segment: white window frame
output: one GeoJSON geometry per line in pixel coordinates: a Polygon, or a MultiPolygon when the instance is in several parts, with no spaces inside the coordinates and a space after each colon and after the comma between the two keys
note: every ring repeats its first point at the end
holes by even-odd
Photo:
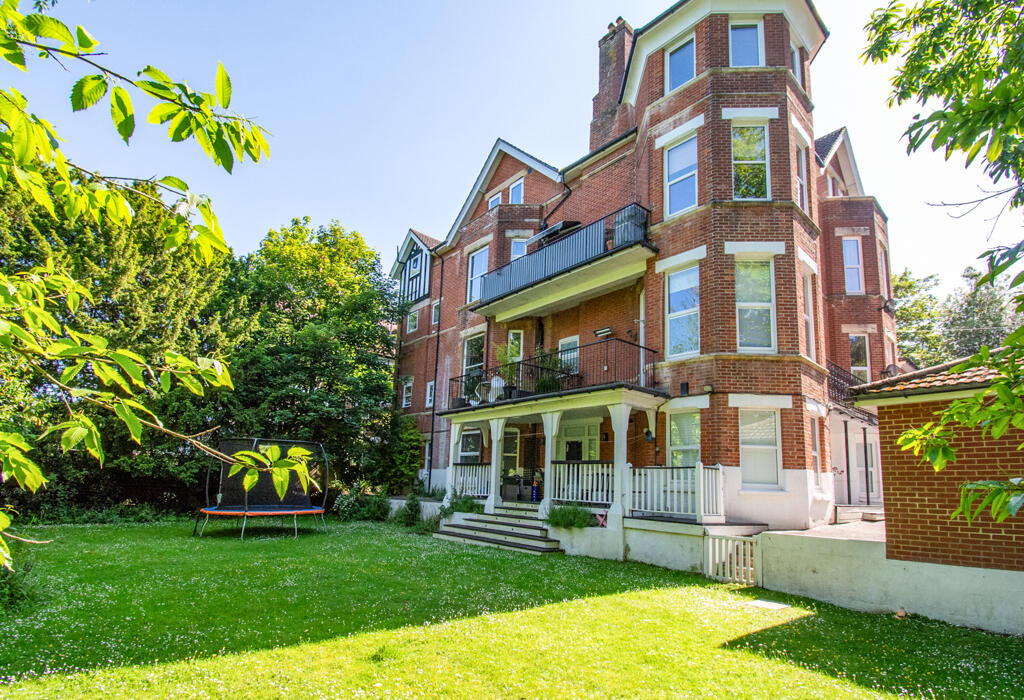
{"type": "Polygon", "coordinates": [[[424,456],[423,469],[428,475],[432,469],[432,439],[426,436],[423,441],[424,447],[424,456]]]}
{"type": "Polygon", "coordinates": [[[502,459],[501,470],[504,475],[505,471],[505,458],[514,455],[516,460],[515,469],[513,473],[519,473],[521,463],[520,446],[520,432],[519,428],[511,427],[513,428],[505,428],[502,435],[502,442],[501,457],[502,459]],[[511,433],[515,433],[515,453],[505,452],[505,439],[511,433]]]}
{"type": "Polygon", "coordinates": [[[468,355],[467,351],[468,343],[478,338],[484,338],[485,333],[476,333],[466,337],[463,340],[462,355],[462,372],[463,376],[468,375],[471,369],[479,367],[482,371],[486,363],[486,339],[484,345],[481,362],[471,366],[467,364],[468,355]]]}
{"type": "Polygon", "coordinates": [[[700,354],[700,336],[701,324],[699,296],[700,292],[700,263],[696,263],[665,272],[665,341],[666,357],[676,359],[696,356],[700,354]],[[698,287],[698,302],[693,309],[672,313],[670,311],[670,301],[669,297],[670,279],[673,275],[689,271],[696,268],[698,287]],[[695,351],[684,353],[671,354],[671,320],[694,314],[697,316],[697,347],[695,351]]]}
{"type": "Polygon", "coordinates": [[[700,441],[702,437],[700,424],[701,420],[700,410],[696,408],[691,409],[666,412],[665,436],[667,448],[666,466],[672,467],[674,463],[672,457],[674,452],[680,450],[697,450],[697,455],[696,461],[700,462],[701,448],[700,441]],[[698,442],[695,444],[672,444],[671,439],[672,434],[671,425],[672,416],[682,414],[691,414],[695,415],[698,421],[698,442]]]}
{"type": "Polygon", "coordinates": [[[510,260],[516,260],[527,255],[526,251],[528,246],[524,245],[522,254],[517,255],[515,252],[515,245],[518,243],[525,243],[529,241],[529,238],[513,238],[510,242],[510,260]]]}
{"type": "Polygon", "coordinates": [[[508,347],[511,348],[512,344],[511,339],[513,335],[517,335],[519,338],[519,353],[517,357],[509,356],[510,362],[518,362],[523,360],[524,350],[524,331],[522,330],[514,329],[509,331],[508,347]]]}
{"type": "Polygon", "coordinates": [[[797,161],[796,166],[797,202],[798,206],[807,214],[809,207],[808,172],[809,149],[802,145],[798,145],[796,151],[797,161]]]}
{"type": "Polygon", "coordinates": [[[521,204],[525,203],[525,184],[524,182],[525,178],[520,178],[509,186],[509,197],[508,204],[521,204]],[[520,201],[518,202],[514,201],[513,193],[516,187],[519,187],[520,193],[520,201]]]}
{"type": "Polygon", "coordinates": [[[763,18],[752,19],[732,18],[729,24],[729,63],[730,67],[748,68],[757,67],[762,67],[766,66],[764,33],[763,18]],[[757,30],[758,44],[758,58],[759,62],[754,66],[737,66],[733,64],[732,43],[732,31],[734,26],[756,26],[757,30]]]}
{"type": "Polygon", "coordinates": [[[800,48],[794,44],[791,44],[791,69],[797,83],[803,88],[805,87],[804,78],[803,63],[801,57],[800,48]]]}
{"type": "MultiPolygon", "coordinates": [[[[811,463],[816,473],[820,473],[821,465],[820,434],[820,419],[815,415],[809,415],[810,427],[810,449],[811,463]]],[[[816,477],[816,485],[818,481],[816,477]]]]}
{"type": "Polygon", "coordinates": [[[426,385],[426,389],[425,408],[431,408],[434,406],[435,398],[435,381],[429,381],[426,385]]]}
{"type": "Polygon", "coordinates": [[[662,147],[663,155],[663,203],[664,219],[669,219],[682,215],[695,209],[699,206],[699,184],[698,175],[700,170],[699,161],[699,142],[697,142],[697,132],[694,130],[662,147]],[[696,169],[691,173],[669,182],[669,151],[681,146],[691,140],[695,141],[696,161],[696,169]],[[669,195],[670,185],[692,177],[694,180],[695,200],[693,205],[676,211],[669,211],[670,200],[669,195]]]}
{"type": "Polygon", "coordinates": [[[664,94],[666,95],[687,85],[693,81],[696,77],[696,42],[694,33],[689,33],[667,48],[664,53],[664,94]],[[691,42],[694,44],[693,59],[693,68],[691,77],[674,88],[671,87],[671,64],[670,60],[671,54],[691,42]]]}
{"type": "Polygon", "coordinates": [[[476,457],[471,463],[479,464],[482,460],[483,446],[482,435],[481,431],[474,429],[470,429],[464,431],[460,437],[457,449],[458,459],[458,463],[467,463],[466,456],[476,457]],[[468,452],[463,450],[464,439],[472,435],[480,435],[480,451],[476,452],[468,452]]]}
{"type": "Polygon", "coordinates": [[[863,295],[866,293],[865,288],[864,265],[864,247],[860,236],[846,236],[841,239],[841,248],[845,294],[850,295],[863,295]],[[846,241],[856,241],[858,258],[856,266],[849,264],[846,258],[846,241]],[[848,284],[848,280],[847,271],[856,268],[860,287],[860,290],[851,290],[848,284]]]}
{"type": "MultiPolygon", "coordinates": [[[[467,285],[466,294],[467,304],[476,301],[481,297],[472,297],[472,290],[473,282],[487,274],[490,263],[489,248],[487,244],[470,252],[467,257],[467,285]],[[475,276],[472,275],[473,263],[473,259],[482,253],[487,254],[487,264],[483,272],[475,276]]],[[[482,294],[482,283],[481,285],[481,296],[482,294]]]]}
{"type": "Polygon", "coordinates": [[[737,432],[740,456],[741,479],[743,479],[743,488],[748,488],[766,490],[784,489],[783,477],[781,426],[781,413],[779,409],[766,407],[760,408],[751,407],[738,409],[737,432]],[[741,426],[742,422],[740,416],[745,412],[769,412],[775,415],[775,446],[750,445],[744,446],[741,426]],[[749,450],[761,450],[766,452],[774,449],[776,457],[776,482],[747,482],[743,473],[742,457],[744,449],[749,450]]]}
{"type": "Polygon", "coordinates": [[[878,241],[876,247],[878,251],[879,265],[879,273],[880,291],[884,299],[891,298],[891,282],[889,273],[888,256],[885,246],[878,241]]]}
{"type": "Polygon", "coordinates": [[[893,342],[887,338],[883,340],[885,353],[886,366],[893,364],[895,364],[895,352],[893,342]]]}
{"type": "Polygon", "coordinates": [[[412,401],[413,377],[407,377],[403,380],[402,403],[402,408],[408,408],[412,406],[412,401]]]}
{"type": "Polygon", "coordinates": [[[803,318],[805,341],[804,354],[809,360],[816,361],[815,304],[814,283],[813,275],[806,271],[802,273],[803,299],[803,318]]]}
{"type": "Polygon", "coordinates": [[[406,328],[406,333],[412,333],[418,330],[418,324],[419,310],[417,309],[408,313],[407,317],[406,328]]]}
{"type": "Polygon", "coordinates": [[[737,256],[734,262],[734,296],[736,287],[735,278],[739,264],[745,262],[765,262],[769,264],[771,291],[771,302],[741,302],[735,298],[736,345],[738,353],[765,354],[777,354],[777,315],[776,286],[773,257],[759,257],[737,256]],[[740,336],[740,308],[769,308],[771,315],[771,334],[772,345],[768,347],[741,347],[739,342],[740,336]]]}
{"type": "Polygon", "coordinates": [[[488,211],[489,211],[502,203],[502,192],[500,191],[488,198],[488,211]]]}
{"type": "Polygon", "coordinates": [[[848,333],[850,345],[852,350],[853,338],[863,338],[865,346],[865,355],[866,365],[853,365],[852,351],[850,361],[850,373],[856,376],[855,372],[862,369],[866,375],[865,382],[871,382],[870,342],[870,338],[868,334],[862,333],[848,333]]]}
{"type": "MultiPolygon", "coordinates": [[[[730,130],[730,154],[731,184],[733,199],[737,201],[772,201],[772,188],[770,158],[771,151],[770,144],[770,133],[768,120],[756,120],[736,119],[731,121],[730,130]],[[735,190],[735,166],[737,162],[732,151],[733,137],[733,129],[737,127],[754,127],[763,128],[764,132],[765,158],[764,162],[766,174],[766,193],[764,197],[737,197],[735,190]]],[[[758,163],[762,161],[738,161],[742,164],[750,164],[758,163]]]]}
{"type": "Polygon", "coordinates": [[[574,335],[561,338],[558,342],[559,361],[565,364],[567,355],[562,353],[563,351],[575,349],[576,351],[575,355],[570,355],[573,359],[574,366],[573,373],[579,372],[579,335],[574,335]],[[565,347],[565,345],[570,342],[575,342],[575,347],[565,347]]]}
{"type": "Polygon", "coordinates": [[[433,302],[431,306],[431,325],[435,325],[439,324],[440,318],[440,300],[433,302]]]}

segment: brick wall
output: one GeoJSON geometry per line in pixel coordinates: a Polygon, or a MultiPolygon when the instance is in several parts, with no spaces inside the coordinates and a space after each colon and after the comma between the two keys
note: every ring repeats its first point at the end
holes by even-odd
{"type": "Polygon", "coordinates": [[[1022,462],[1017,447],[1024,439],[1024,432],[1013,430],[999,440],[984,439],[979,430],[958,429],[958,438],[951,443],[958,449],[958,460],[937,473],[929,466],[922,466],[912,454],[899,449],[895,441],[905,429],[924,424],[947,404],[941,401],[879,407],[881,453],[884,475],[883,487],[886,510],[886,553],[888,558],[945,564],[1024,571],[1024,518],[1014,518],[997,525],[987,514],[973,525],[960,518],[951,521],[950,515],[959,505],[959,485],[968,481],[1005,477],[1007,473],[1020,475],[1022,462]]]}

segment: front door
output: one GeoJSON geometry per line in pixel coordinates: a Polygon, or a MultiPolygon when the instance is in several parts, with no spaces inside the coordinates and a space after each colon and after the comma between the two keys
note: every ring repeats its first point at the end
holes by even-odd
{"type": "Polygon", "coordinates": [[[599,457],[599,423],[591,423],[589,424],[575,424],[563,425],[559,432],[556,454],[556,461],[597,461],[599,457]]]}

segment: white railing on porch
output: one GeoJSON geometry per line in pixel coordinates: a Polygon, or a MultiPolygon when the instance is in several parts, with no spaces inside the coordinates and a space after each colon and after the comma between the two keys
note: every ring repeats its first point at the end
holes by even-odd
{"type": "Polygon", "coordinates": [[[452,483],[453,487],[453,495],[466,495],[478,498],[487,497],[490,480],[490,465],[475,463],[471,464],[458,463],[451,465],[454,472],[452,483]]]}
{"type": "Polygon", "coordinates": [[[545,485],[545,490],[553,502],[566,502],[595,505],[609,505],[613,502],[614,488],[614,466],[613,462],[588,461],[552,461],[550,474],[545,485]]]}
{"type": "Polygon", "coordinates": [[[705,517],[722,517],[722,486],[720,465],[705,466],[698,462],[695,467],[664,467],[660,466],[634,467],[630,468],[630,508],[633,514],[643,514],[682,518],[691,518],[702,523],[705,517]]]}
{"type": "Polygon", "coordinates": [[[759,585],[760,575],[760,564],[758,558],[758,542],[756,537],[709,535],[705,535],[705,574],[709,577],[717,580],[750,585],[759,585]]]}

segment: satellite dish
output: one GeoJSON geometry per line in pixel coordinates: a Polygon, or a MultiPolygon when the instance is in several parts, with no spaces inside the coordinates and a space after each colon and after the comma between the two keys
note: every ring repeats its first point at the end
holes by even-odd
{"type": "Polygon", "coordinates": [[[886,366],[882,372],[882,375],[886,377],[895,377],[901,373],[900,367],[896,364],[890,364],[886,366]]]}
{"type": "Polygon", "coordinates": [[[881,309],[891,314],[894,314],[897,306],[897,301],[892,298],[888,298],[884,303],[881,309]]]}

